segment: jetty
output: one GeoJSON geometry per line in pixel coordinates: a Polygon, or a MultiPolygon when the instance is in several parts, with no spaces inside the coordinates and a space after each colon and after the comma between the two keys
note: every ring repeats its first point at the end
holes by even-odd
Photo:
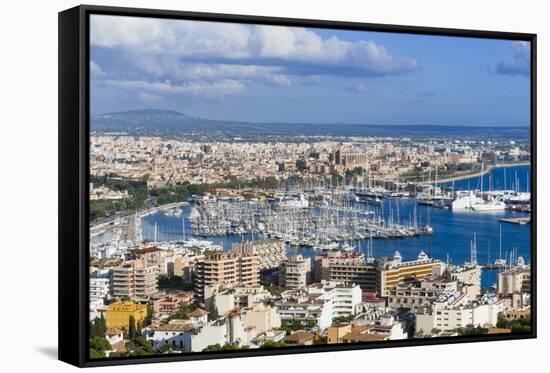
{"type": "Polygon", "coordinates": [[[498,220],[501,222],[516,224],[522,225],[526,224],[529,224],[531,220],[531,217],[529,216],[525,217],[514,217],[502,218],[498,220]]]}

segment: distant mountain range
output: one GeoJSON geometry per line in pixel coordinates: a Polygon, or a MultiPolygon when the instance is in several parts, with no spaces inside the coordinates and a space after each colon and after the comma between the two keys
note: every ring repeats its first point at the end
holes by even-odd
{"type": "Polygon", "coordinates": [[[340,123],[275,123],[213,120],[189,116],[176,111],[149,109],[139,110],[93,115],[91,119],[91,130],[100,133],[122,132],[133,135],[177,136],[184,133],[214,131],[232,133],[236,135],[320,135],[345,136],[386,136],[433,137],[458,137],[479,138],[490,137],[524,139],[529,137],[529,127],[489,127],[465,126],[421,125],[344,124],[340,123]]]}

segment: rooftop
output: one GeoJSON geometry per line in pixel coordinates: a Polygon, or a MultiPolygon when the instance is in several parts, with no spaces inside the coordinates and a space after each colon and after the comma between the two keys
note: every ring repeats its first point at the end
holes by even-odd
{"type": "Polygon", "coordinates": [[[209,314],[208,313],[208,312],[200,308],[197,308],[188,315],[191,317],[202,317],[209,314]]]}
{"type": "Polygon", "coordinates": [[[286,342],[295,343],[302,343],[313,339],[315,335],[312,333],[304,331],[298,331],[296,332],[286,337],[285,337],[284,341],[286,342]]]}

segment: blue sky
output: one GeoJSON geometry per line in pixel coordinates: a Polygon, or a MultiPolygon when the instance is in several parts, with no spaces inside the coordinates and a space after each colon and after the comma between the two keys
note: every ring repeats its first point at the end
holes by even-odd
{"type": "Polygon", "coordinates": [[[91,110],[93,114],[148,108],[176,110],[188,115],[212,119],[275,122],[468,125],[473,126],[528,126],[530,120],[529,43],[513,41],[339,30],[300,28],[93,15],[91,21],[91,110]]]}

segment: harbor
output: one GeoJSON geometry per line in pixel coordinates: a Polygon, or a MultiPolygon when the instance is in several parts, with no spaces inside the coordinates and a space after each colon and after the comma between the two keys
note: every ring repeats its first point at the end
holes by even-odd
{"type": "MultiPolygon", "coordinates": [[[[333,229],[347,227],[353,235],[340,241],[352,247],[354,251],[362,252],[368,257],[392,256],[398,250],[405,259],[414,259],[422,249],[431,257],[457,264],[469,261],[472,237],[476,232],[477,259],[487,270],[482,271],[482,285],[489,288],[495,281],[497,272],[490,268],[497,260],[509,257],[512,251],[529,262],[531,243],[530,224],[509,224],[499,221],[503,219],[528,219],[528,214],[506,210],[495,212],[482,212],[471,210],[458,210],[435,208],[417,203],[414,198],[383,197],[379,205],[363,204],[355,205],[354,201],[343,202],[339,209],[348,208],[343,211],[328,213],[327,208],[313,207],[319,217],[310,219],[318,224],[320,218],[326,225],[319,225],[320,232],[330,227],[321,237],[330,237],[333,229]],[[432,230],[431,234],[412,234],[391,238],[375,234],[377,229],[397,226],[408,229],[430,226],[432,230]],[[369,226],[373,228],[372,239],[368,230],[369,226]],[[365,230],[359,231],[362,226],[365,230]]],[[[248,226],[249,230],[239,229],[228,222],[223,231],[213,231],[211,235],[196,234],[202,239],[210,241],[227,251],[231,250],[233,243],[268,238],[276,231],[283,234],[290,234],[297,231],[310,232],[313,225],[299,225],[304,223],[304,213],[299,209],[288,209],[284,216],[279,216],[280,225],[264,224],[264,231],[257,230],[262,226],[258,222],[248,226]]],[[[160,212],[143,217],[142,222],[142,236],[152,241],[179,240],[195,234],[194,228],[201,219],[191,216],[194,206],[190,204],[182,207],[182,215],[178,217],[160,212]]],[[[319,252],[320,247],[314,243],[299,245],[291,244],[293,240],[287,240],[287,254],[299,254],[312,258],[319,252]]],[[[252,222],[251,216],[267,216],[275,210],[265,208],[258,210],[257,200],[252,206],[243,207],[243,202],[235,204],[235,209],[242,209],[251,215],[242,221],[252,222]]],[[[527,175],[528,167],[507,170],[522,175],[527,175]]],[[[500,181],[498,174],[502,174],[499,169],[492,169],[496,184],[500,181]]],[[[466,185],[470,183],[475,186],[476,180],[465,180],[466,185]]],[[[217,211],[222,217],[225,212],[217,211]]],[[[342,246],[333,245],[335,249],[342,246]]],[[[199,229],[199,233],[207,233],[199,229]]]]}

